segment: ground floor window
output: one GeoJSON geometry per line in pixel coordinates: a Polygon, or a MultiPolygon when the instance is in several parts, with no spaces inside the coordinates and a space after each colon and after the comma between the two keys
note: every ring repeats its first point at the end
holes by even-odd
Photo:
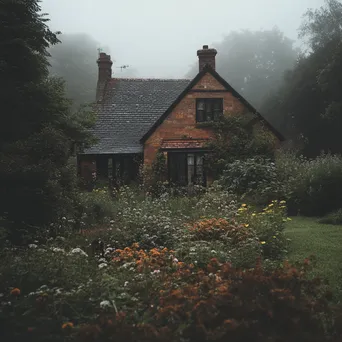
{"type": "Polygon", "coordinates": [[[183,186],[195,184],[204,186],[206,179],[204,169],[204,153],[196,152],[169,152],[168,157],[169,179],[170,183],[183,186]]]}

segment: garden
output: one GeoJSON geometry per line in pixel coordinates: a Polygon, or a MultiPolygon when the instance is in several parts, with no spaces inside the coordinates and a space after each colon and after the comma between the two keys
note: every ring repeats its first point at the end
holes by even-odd
{"type": "Polygon", "coordinates": [[[257,157],[233,161],[225,168],[220,179],[205,189],[198,187],[191,189],[175,190],[158,183],[148,190],[142,186],[123,186],[115,190],[107,187],[97,187],[91,192],[79,193],[79,219],[62,216],[58,221],[34,236],[28,235],[24,244],[15,246],[6,239],[6,234],[2,231],[0,269],[0,341],[256,341],[341,341],[341,292],[340,243],[342,235],[342,195],[337,190],[342,188],[342,158],[326,154],[312,160],[282,152],[273,161],[257,157]]]}

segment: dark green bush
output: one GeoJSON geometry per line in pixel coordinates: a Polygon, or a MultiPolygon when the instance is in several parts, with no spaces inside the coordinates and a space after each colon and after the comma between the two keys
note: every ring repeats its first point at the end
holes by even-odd
{"type": "Polygon", "coordinates": [[[321,216],[342,207],[342,160],[341,156],[328,154],[319,156],[315,159],[307,159],[303,157],[298,157],[293,154],[282,154],[277,159],[277,165],[278,173],[284,183],[287,202],[289,208],[292,213],[299,213],[310,216],[321,216]]]}
{"type": "Polygon", "coordinates": [[[339,209],[328,214],[319,220],[320,223],[338,225],[342,225],[342,208],[339,209]]]}
{"type": "Polygon", "coordinates": [[[283,195],[283,185],[279,180],[276,166],[273,160],[257,157],[255,158],[251,158],[244,160],[237,160],[231,163],[227,164],[220,181],[221,184],[229,191],[239,195],[246,196],[258,204],[264,204],[268,203],[272,200],[281,198],[283,195]]]}

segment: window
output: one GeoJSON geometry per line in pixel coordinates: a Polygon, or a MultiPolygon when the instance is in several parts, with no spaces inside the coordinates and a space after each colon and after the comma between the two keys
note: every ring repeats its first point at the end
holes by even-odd
{"type": "Polygon", "coordinates": [[[221,98],[215,98],[211,99],[197,99],[196,104],[196,121],[199,122],[217,121],[219,118],[223,113],[223,99],[221,98]]]}
{"type": "Polygon", "coordinates": [[[174,184],[184,186],[194,184],[205,185],[204,162],[204,157],[203,153],[196,153],[174,152],[170,152],[168,156],[169,164],[169,174],[170,182],[174,184]]]}

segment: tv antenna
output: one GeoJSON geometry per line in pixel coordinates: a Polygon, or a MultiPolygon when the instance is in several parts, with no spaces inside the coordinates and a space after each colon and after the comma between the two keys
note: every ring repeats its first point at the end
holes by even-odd
{"type": "Polygon", "coordinates": [[[129,65],[123,65],[119,67],[116,67],[121,69],[121,73],[123,70],[124,69],[129,68],[129,65]]]}

